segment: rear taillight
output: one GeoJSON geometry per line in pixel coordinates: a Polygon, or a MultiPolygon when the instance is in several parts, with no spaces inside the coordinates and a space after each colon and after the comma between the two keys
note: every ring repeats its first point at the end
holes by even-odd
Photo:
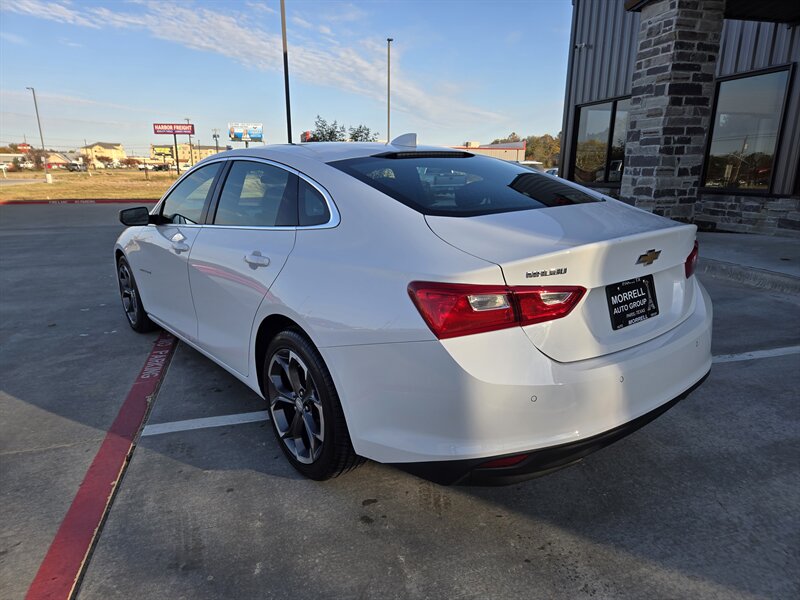
{"type": "Polygon", "coordinates": [[[692,276],[695,272],[697,266],[699,255],[699,246],[697,241],[695,241],[693,249],[687,258],[685,262],[685,275],[687,279],[692,276]]]}
{"type": "Polygon", "coordinates": [[[408,287],[409,295],[423,318],[437,338],[443,339],[544,322],[566,316],[578,303],[586,291],[584,287],[574,286],[531,287],[525,286],[512,287],[430,282],[412,282],[408,287]]]}

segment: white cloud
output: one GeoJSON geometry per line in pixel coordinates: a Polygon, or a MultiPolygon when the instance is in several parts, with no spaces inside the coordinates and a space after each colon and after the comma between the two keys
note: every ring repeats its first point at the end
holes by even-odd
{"type": "Polygon", "coordinates": [[[269,14],[277,14],[276,10],[270,7],[264,2],[245,2],[245,5],[249,8],[253,10],[263,12],[269,14]]]}
{"type": "MultiPolygon", "coordinates": [[[[152,113],[153,109],[104,102],[80,97],[37,91],[37,100],[44,104],[49,102],[81,106],[91,106],[126,111],[148,113],[152,113]]],[[[0,90],[0,98],[12,99],[17,100],[24,98],[28,100],[31,96],[30,91],[7,90],[0,90]]]]}
{"type": "Polygon", "coordinates": [[[291,18],[291,22],[302,27],[306,29],[312,29],[314,26],[308,21],[296,15],[291,18]]]}
{"type": "Polygon", "coordinates": [[[15,0],[14,2],[2,2],[2,9],[30,16],[59,22],[69,24],[95,28],[100,28],[100,24],[91,18],[87,18],[81,15],[72,7],[67,2],[59,1],[29,0],[15,0]]]}
{"type": "Polygon", "coordinates": [[[24,37],[11,33],[3,31],[0,31],[0,39],[6,42],[18,45],[28,45],[28,41],[24,37]]]}
{"type": "MultiPolygon", "coordinates": [[[[228,10],[224,13],[200,7],[191,2],[171,3],[149,0],[138,0],[135,13],[90,6],[79,9],[63,0],[17,0],[0,4],[4,10],[81,26],[99,28],[143,29],[155,37],[196,50],[221,54],[245,66],[265,71],[281,70],[281,36],[254,25],[248,15],[228,10]],[[243,23],[247,23],[248,35],[241,35],[243,23]]],[[[304,42],[295,46],[289,40],[289,52],[292,75],[306,82],[329,87],[370,98],[379,102],[385,102],[386,69],[385,46],[377,40],[363,40],[355,47],[344,46],[329,37],[314,39],[296,37],[304,42]]],[[[451,94],[438,94],[422,88],[402,69],[402,53],[394,51],[392,68],[393,108],[439,126],[456,126],[477,121],[502,122],[502,117],[496,113],[458,100],[451,94]]],[[[364,19],[364,12],[354,5],[333,3],[335,10],[324,18],[326,22],[345,22],[364,19]]],[[[290,21],[305,29],[314,29],[328,36],[333,33],[327,25],[316,25],[295,14],[290,21]]],[[[268,13],[275,13],[262,5],[255,5],[251,2],[246,5],[268,13]]],[[[451,84],[442,81],[440,89],[447,89],[451,84]]]]}
{"type": "Polygon", "coordinates": [[[326,15],[326,18],[331,21],[340,22],[352,22],[361,20],[365,18],[366,13],[352,3],[343,3],[345,4],[334,3],[335,9],[331,14],[326,15]]]}

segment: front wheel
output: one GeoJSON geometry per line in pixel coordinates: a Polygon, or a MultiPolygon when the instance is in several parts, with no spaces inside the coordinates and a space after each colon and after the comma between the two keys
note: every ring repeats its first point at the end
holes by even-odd
{"type": "Polygon", "coordinates": [[[117,271],[120,294],[124,311],[131,328],[140,333],[148,332],[153,330],[157,327],[149,318],[144,310],[137,285],[132,273],[131,267],[125,257],[121,256],[118,261],[117,265],[118,269],[117,271]]]}
{"type": "Polygon", "coordinates": [[[339,398],[331,377],[318,351],[309,340],[295,330],[287,330],[278,334],[272,341],[267,350],[264,366],[264,380],[267,385],[267,394],[273,431],[284,454],[295,469],[305,476],[315,480],[323,480],[335,477],[354,468],[364,461],[354,453],[339,398]]]}

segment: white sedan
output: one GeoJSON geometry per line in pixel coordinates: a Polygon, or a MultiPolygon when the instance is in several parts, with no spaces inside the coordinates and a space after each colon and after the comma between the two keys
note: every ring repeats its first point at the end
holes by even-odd
{"type": "Polygon", "coordinates": [[[201,161],[177,181],[153,209],[137,208],[121,211],[120,220],[127,226],[114,247],[123,310],[135,331],[164,327],[267,399],[275,437],[292,466],[308,477],[322,480],[347,471],[366,458],[394,465],[441,483],[508,483],[561,468],[620,438],[658,416],[702,382],[709,371],[712,311],[708,295],[693,274],[697,259],[696,228],[645,212],[580,186],[500,160],[445,148],[417,147],[413,135],[389,143],[320,143],[263,147],[225,152],[201,161]],[[430,185],[430,172],[442,185],[430,185]]]}

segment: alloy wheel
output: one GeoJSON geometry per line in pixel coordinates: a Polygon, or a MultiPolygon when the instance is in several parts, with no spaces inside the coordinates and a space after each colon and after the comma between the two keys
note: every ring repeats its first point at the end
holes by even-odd
{"type": "Polygon", "coordinates": [[[136,324],[138,307],[138,297],[131,273],[127,264],[123,262],[119,266],[118,275],[121,297],[124,310],[128,319],[131,324],[136,324]]]}
{"type": "Polygon", "coordinates": [[[280,348],[273,354],[267,370],[270,383],[270,413],[280,438],[294,458],[300,463],[310,464],[319,458],[323,448],[324,438],[324,417],[322,403],[311,373],[304,361],[294,352],[286,348],[280,348]]]}

